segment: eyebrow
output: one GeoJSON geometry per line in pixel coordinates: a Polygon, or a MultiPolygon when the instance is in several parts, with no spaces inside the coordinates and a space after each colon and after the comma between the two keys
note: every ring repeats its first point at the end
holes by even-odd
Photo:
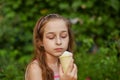
{"type": "MultiPolygon", "coordinates": [[[[47,32],[49,33],[45,33],[48,34],[54,34],[54,32],[47,32]]],[[[68,32],[66,31],[62,31],[59,33],[68,32]]]]}
{"type": "Polygon", "coordinates": [[[49,33],[45,33],[48,34],[54,34],[54,32],[47,32],[49,33]]]}

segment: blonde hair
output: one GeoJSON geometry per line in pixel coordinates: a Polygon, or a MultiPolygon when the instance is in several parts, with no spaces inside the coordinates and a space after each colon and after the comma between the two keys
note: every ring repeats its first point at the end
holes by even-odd
{"type": "Polygon", "coordinates": [[[67,50],[71,52],[73,52],[74,42],[72,33],[70,28],[71,26],[71,24],[69,20],[57,14],[50,14],[48,15],[43,17],[38,20],[34,28],[33,34],[34,48],[34,59],[36,59],[37,60],[42,71],[42,76],[43,80],[54,80],[54,74],[51,68],[47,65],[45,52],[44,48],[41,43],[43,40],[44,29],[44,25],[48,22],[53,19],[59,19],[65,21],[66,25],[68,28],[69,40],[68,49],[67,50]]]}

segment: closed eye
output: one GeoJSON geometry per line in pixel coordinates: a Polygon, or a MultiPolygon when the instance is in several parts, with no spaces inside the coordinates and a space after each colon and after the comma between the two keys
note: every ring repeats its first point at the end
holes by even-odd
{"type": "Polygon", "coordinates": [[[46,38],[50,39],[54,39],[54,36],[49,36],[46,38]]]}
{"type": "Polygon", "coordinates": [[[47,37],[49,39],[54,39],[55,37],[55,35],[53,34],[48,34],[47,37]]]}
{"type": "Polygon", "coordinates": [[[67,34],[65,34],[60,36],[63,38],[66,38],[67,36],[67,34]]]}

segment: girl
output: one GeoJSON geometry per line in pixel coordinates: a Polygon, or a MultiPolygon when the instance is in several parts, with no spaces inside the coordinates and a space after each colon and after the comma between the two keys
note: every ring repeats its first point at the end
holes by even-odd
{"type": "Polygon", "coordinates": [[[63,52],[67,50],[68,51],[73,52],[73,43],[74,43],[72,34],[70,29],[71,25],[69,21],[70,20],[68,20],[57,14],[50,14],[46,16],[45,16],[38,20],[35,27],[34,28],[33,36],[34,44],[34,57],[32,61],[28,66],[26,70],[25,76],[25,80],[77,80],[77,68],[72,59],[70,65],[69,63],[69,68],[68,68],[66,73],[63,72],[61,65],[59,61],[59,57],[63,52]]]}

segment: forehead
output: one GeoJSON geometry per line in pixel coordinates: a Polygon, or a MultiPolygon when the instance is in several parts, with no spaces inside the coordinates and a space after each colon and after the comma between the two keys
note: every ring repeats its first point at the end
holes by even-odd
{"type": "Polygon", "coordinates": [[[64,20],[54,19],[56,20],[51,20],[46,23],[45,26],[44,31],[45,33],[50,32],[54,32],[67,31],[68,30],[67,27],[66,22],[64,20]]]}

